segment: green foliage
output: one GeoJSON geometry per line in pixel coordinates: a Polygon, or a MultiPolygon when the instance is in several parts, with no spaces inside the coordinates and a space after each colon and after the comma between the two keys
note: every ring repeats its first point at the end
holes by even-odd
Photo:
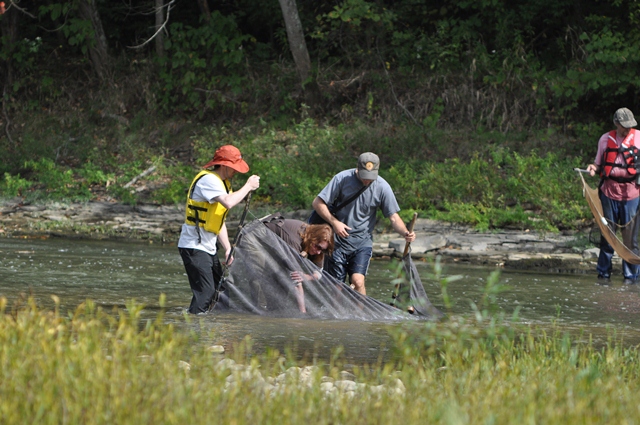
{"type": "Polygon", "coordinates": [[[113,174],[107,173],[100,169],[94,164],[90,162],[75,170],[58,165],[48,158],[42,158],[38,160],[25,161],[24,168],[32,180],[23,179],[19,174],[15,177],[5,172],[5,177],[0,187],[0,194],[10,197],[19,196],[33,199],[58,200],[85,201],[92,198],[90,187],[94,185],[103,185],[114,178],[113,174]]]}
{"type": "Polygon", "coordinates": [[[124,204],[129,205],[134,205],[138,204],[138,197],[134,189],[129,188],[125,188],[119,185],[109,188],[109,193],[116,199],[117,199],[124,204]]]}
{"type": "MultiPolygon", "coordinates": [[[[561,158],[553,152],[541,157],[534,152],[526,155],[506,149],[494,149],[481,156],[478,152],[466,161],[454,158],[441,161],[407,161],[397,141],[393,151],[383,153],[389,159],[383,164],[381,174],[390,182],[404,211],[419,211],[434,219],[474,225],[478,230],[489,230],[495,228],[514,227],[556,231],[560,228],[577,226],[590,216],[579,190],[573,169],[581,164],[579,159],[569,157],[561,158]],[[567,182],[574,182],[577,190],[566,190],[567,182]]],[[[200,156],[199,163],[205,163],[212,157],[216,147],[228,143],[239,147],[252,168],[251,172],[261,176],[261,187],[257,193],[267,203],[286,209],[309,208],[312,200],[336,172],[353,167],[355,158],[364,148],[354,147],[354,154],[348,156],[339,154],[351,148],[348,143],[350,133],[342,128],[322,128],[308,118],[283,132],[271,128],[251,129],[239,134],[223,129],[209,128],[206,137],[196,139],[195,143],[200,156]]]]}
{"type": "MultiPolygon", "coordinates": [[[[233,144],[240,149],[252,169],[249,174],[261,175],[261,186],[257,193],[264,201],[273,205],[290,209],[302,208],[309,209],[312,201],[334,173],[344,168],[354,168],[355,158],[344,154],[343,134],[339,128],[325,128],[308,118],[292,125],[290,129],[283,130],[262,126],[245,134],[235,134],[225,129],[208,128],[206,134],[194,140],[200,163],[206,163],[212,158],[216,148],[225,144],[233,144]]],[[[241,184],[239,177],[233,186],[241,184]]]]}
{"type": "Polygon", "coordinates": [[[68,13],[69,13],[71,7],[71,3],[66,2],[64,3],[56,3],[44,5],[40,5],[39,9],[39,13],[41,17],[50,16],[51,20],[55,21],[62,17],[68,13]]]}
{"type": "Polygon", "coordinates": [[[334,6],[333,10],[322,17],[333,21],[332,25],[334,28],[340,25],[334,21],[340,21],[351,24],[356,27],[360,26],[364,21],[369,20],[373,22],[381,22],[388,26],[393,19],[393,13],[388,10],[380,8],[378,4],[372,2],[368,2],[364,0],[344,0],[341,4],[334,6]]]}
{"type": "Polygon", "coordinates": [[[87,184],[82,180],[76,179],[73,170],[65,167],[58,166],[51,160],[47,158],[42,158],[38,160],[30,160],[25,163],[25,167],[32,172],[33,179],[37,181],[41,187],[41,191],[37,192],[46,199],[51,199],[58,200],[62,199],[73,200],[87,200],[91,198],[91,193],[87,184]]]}
{"type": "Polygon", "coordinates": [[[86,184],[90,185],[95,184],[102,185],[114,180],[114,174],[106,172],[98,167],[98,166],[91,162],[86,162],[82,167],[77,170],[78,175],[86,184]]]}
{"type": "MultiPolygon", "coordinates": [[[[38,65],[38,56],[41,50],[42,42],[42,37],[36,37],[32,39],[24,38],[14,43],[9,43],[9,39],[6,35],[1,38],[0,61],[7,63],[11,63],[18,78],[12,78],[10,90],[14,94],[18,93],[21,89],[30,84],[39,82],[33,77],[38,65]]],[[[28,101],[29,109],[33,109],[33,104],[28,101]]]]}
{"type": "MultiPolygon", "coordinates": [[[[426,2],[349,0],[332,4],[302,2],[298,5],[323,99],[312,104],[312,112],[336,120],[366,119],[392,125],[412,114],[412,122],[421,123],[428,131],[449,128],[476,130],[524,131],[555,127],[567,132],[596,120],[599,125],[622,103],[632,108],[639,81],[633,71],[636,64],[638,6],[627,0],[605,6],[598,2],[578,6],[575,2],[543,0],[533,2],[455,1],[426,2]]],[[[58,108],[65,110],[95,105],[98,114],[112,114],[115,105],[123,111],[157,112],[188,115],[199,119],[244,120],[259,116],[290,120],[305,99],[296,77],[278,4],[260,5],[244,0],[234,3],[233,14],[222,4],[213,5],[210,19],[201,14],[195,3],[173,11],[165,34],[165,58],[154,58],[153,42],[140,49],[130,49],[153,34],[151,5],[112,5],[101,0],[95,1],[110,44],[114,73],[111,88],[123,91],[108,107],[94,100],[101,99],[85,54],[94,42],[91,23],[78,17],[78,0],[63,0],[25,8],[39,19],[18,22],[19,39],[2,38],[1,60],[10,65],[16,109],[58,108]]]]}
{"type": "Polygon", "coordinates": [[[476,156],[466,163],[453,159],[440,163],[428,162],[416,163],[399,161],[390,168],[388,180],[394,189],[401,205],[428,212],[431,217],[441,220],[471,224],[482,230],[512,226],[545,230],[557,230],[558,226],[574,227],[576,220],[582,220],[589,215],[579,190],[566,191],[566,183],[575,180],[574,168],[581,164],[577,158],[559,158],[554,152],[541,157],[534,153],[527,156],[506,150],[495,150],[491,158],[483,158],[476,156]]]}
{"type": "Polygon", "coordinates": [[[170,179],[167,184],[154,191],[151,196],[154,201],[163,204],[183,204],[186,200],[186,194],[191,181],[195,176],[193,167],[185,166],[171,166],[160,170],[160,174],[167,176],[169,176],[170,179]]]}
{"type": "Polygon", "coordinates": [[[321,14],[316,17],[317,24],[310,36],[319,42],[318,54],[323,58],[329,56],[343,58],[351,63],[363,61],[375,60],[379,64],[376,53],[376,40],[382,34],[393,28],[393,23],[395,19],[395,15],[392,10],[384,7],[379,3],[362,0],[346,0],[334,6],[331,11],[321,14]]]}
{"type": "Polygon", "coordinates": [[[343,150],[340,131],[334,128],[323,128],[311,119],[307,119],[295,125],[288,131],[265,130],[253,140],[248,150],[248,154],[253,158],[253,168],[257,174],[261,175],[261,181],[268,198],[274,203],[301,208],[310,208],[311,202],[332,176],[332,169],[326,166],[328,162],[333,167],[348,163],[350,159],[342,154],[343,150]]]}
{"type": "MultiPolygon", "coordinates": [[[[39,15],[43,18],[49,18],[53,22],[59,22],[64,19],[64,25],[60,26],[60,30],[66,39],[69,45],[77,49],[84,55],[88,54],[88,49],[96,44],[94,31],[92,24],[89,20],[82,19],[76,16],[75,13],[79,7],[75,1],[67,1],[59,3],[51,3],[39,6],[39,15]]],[[[89,1],[87,0],[75,0],[78,1],[89,1]]]]}
{"type": "Polygon", "coordinates": [[[160,73],[161,85],[161,106],[167,112],[194,110],[201,116],[209,109],[229,102],[228,98],[222,94],[226,92],[237,94],[242,90],[245,79],[241,71],[241,63],[244,58],[243,44],[252,38],[240,33],[233,17],[226,17],[218,12],[213,12],[209,21],[195,27],[178,22],[172,24],[169,28],[170,37],[166,41],[166,58],[161,59],[162,69],[160,73]]]}
{"type": "Polygon", "coordinates": [[[4,179],[0,185],[0,194],[4,197],[10,197],[23,196],[28,189],[32,187],[33,183],[25,179],[21,178],[19,174],[17,176],[13,176],[8,173],[4,173],[4,179]]]}
{"type": "MultiPolygon", "coordinates": [[[[425,139],[424,132],[399,130],[394,133],[361,124],[351,126],[324,126],[309,117],[281,129],[263,121],[256,125],[237,128],[211,126],[198,130],[192,138],[196,166],[210,161],[219,145],[230,144],[239,147],[251,168],[250,174],[235,176],[233,186],[237,189],[251,173],[261,175],[261,186],[254,198],[271,211],[280,210],[309,209],[314,198],[336,172],[354,167],[357,156],[366,149],[378,153],[382,160],[381,175],[391,184],[406,220],[414,210],[422,217],[473,225],[479,230],[512,227],[550,231],[584,226],[591,218],[573,169],[584,163],[580,158],[552,153],[541,156],[533,152],[526,153],[506,147],[506,138],[485,134],[462,142],[456,134],[440,134],[435,140],[425,139]]],[[[166,160],[164,155],[156,156],[147,149],[136,148],[133,138],[127,135],[119,147],[127,161],[105,155],[102,149],[89,150],[91,159],[75,169],[66,168],[44,158],[26,161],[26,172],[9,173],[1,187],[6,196],[22,195],[34,198],[83,200],[92,198],[91,188],[125,203],[151,202],[183,204],[185,192],[195,173],[195,167],[166,160]],[[146,177],[142,187],[123,187],[152,164],[157,165],[154,173],[146,177]],[[144,195],[137,190],[148,185],[144,195]]]]}

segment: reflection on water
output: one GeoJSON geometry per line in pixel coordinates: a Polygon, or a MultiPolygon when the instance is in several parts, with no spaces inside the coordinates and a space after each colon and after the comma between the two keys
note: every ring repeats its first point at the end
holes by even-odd
{"type": "MultiPolygon", "coordinates": [[[[113,306],[123,307],[131,298],[146,306],[144,317],[154,317],[159,308],[158,301],[160,293],[166,294],[166,320],[175,324],[178,328],[198,331],[206,343],[223,345],[229,350],[249,334],[257,351],[267,346],[282,349],[292,345],[300,357],[327,356],[338,346],[344,346],[344,356],[348,361],[372,363],[387,357],[391,341],[387,334],[387,328],[398,324],[325,320],[278,319],[228,313],[196,317],[187,325],[183,315],[192,295],[176,247],[136,243],[66,240],[46,240],[0,239],[0,296],[8,298],[11,305],[26,294],[32,294],[42,307],[53,307],[52,294],[59,296],[62,309],[72,309],[85,300],[91,299],[108,310],[113,306]]],[[[503,271],[499,281],[511,288],[498,296],[499,305],[509,316],[518,307],[521,321],[546,326],[555,321],[564,329],[576,333],[592,334],[595,340],[606,340],[612,328],[628,343],[640,343],[640,296],[638,286],[624,286],[612,279],[612,286],[598,286],[593,275],[562,275],[503,271]]],[[[451,283],[448,290],[454,303],[452,314],[470,314],[470,303],[478,303],[491,269],[445,264],[444,275],[461,275],[462,279],[451,283]]],[[[387,261],[372,261],[367,282],[368,295],[383,301],[391,300],[395,267],[387,261]]],[[[417,267],[433,304],[442,310],[442,298],[430,264],[418,262],[417,267]]]]}

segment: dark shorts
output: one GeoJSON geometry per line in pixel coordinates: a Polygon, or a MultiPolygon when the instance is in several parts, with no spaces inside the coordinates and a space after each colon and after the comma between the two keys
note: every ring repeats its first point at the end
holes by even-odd
{"type": "Polygon", "coordinates": [[[362,247],[353,252],[345,253],[338,248],[333,253],[333,255],[328,258],[327,267],[327,271],[330,275],[343,282],[344,282],[347,275],[351,275],[355,273],[361,274],[366,276],[372,254],[372,247],[362,247]]]}

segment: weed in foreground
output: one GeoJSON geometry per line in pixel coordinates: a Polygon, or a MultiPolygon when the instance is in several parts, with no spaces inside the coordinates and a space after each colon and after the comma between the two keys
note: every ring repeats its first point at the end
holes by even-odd
{"type": "MultiPolygon", "coordinates": [[[[7,299],[0,298],[0,413],[4,423],[83,423],[87,424],[188,423],[215,420],[225,423],[247,424],[264,423],[404,423],[481,423],[510,424],[516,421],[571,424],[598,423],[623,423],[637,411],[638,378],[640,374],[637,347],[627,347],[613,338],[604,347],[596,347],[589,341],[576,343],[555,324],[550,331],[518,325],[513,317],[508,319],[494,309],[496,296],[503,290],[497,273],[489,277],[484,296],[469,317],[449,316],[441,322],[411,323],[390,330],[397,354],[393,363],[354,366],[350,375],[343,371],[344,360],[338,347],[328,363],[302,363],[273,349],[255,355],[249,339],[234,349],[232,356],[222,357],[211,353],[193,334],[182,334],[164,322],[162,310],[155,320],[140,321],[141,306],[130,300],[125,309],[104,312],[89,299],[64,317],[56,306],[51,312],[39,309],[31,298],[22,306],[7,307],[7,299]]],[[[187,321],[199,319],[185,315],[187,321]]]]}

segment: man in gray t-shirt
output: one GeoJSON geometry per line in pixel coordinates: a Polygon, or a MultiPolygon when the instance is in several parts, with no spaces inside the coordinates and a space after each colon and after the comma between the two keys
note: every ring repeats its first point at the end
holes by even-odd
{"type": "Polygon", "coordinates": [[[408,230],[398,214],[400,209],[390,186],[383,178],[378,176],[379,158],[373,153],[367,152],[360,155],[357,168],[343,171],[334,176],[327,185],[313,201],[313,207],[318,214],[332,226],[335,234],[335,249],[332,257],[328,259],[327,272],[343,282],[347,274],[353,287],[359,292],[366,295],[365,278],[372,253],[372,235],[376,220],[376,212],[379,207],[385,216],[389,218],[393,229],[409,242],[415,241],[415,233],[408,230]],[[356,198],[333,215],[328,207],[339,205],[360,191],[363,187],[367,187],[356,198]]]}

